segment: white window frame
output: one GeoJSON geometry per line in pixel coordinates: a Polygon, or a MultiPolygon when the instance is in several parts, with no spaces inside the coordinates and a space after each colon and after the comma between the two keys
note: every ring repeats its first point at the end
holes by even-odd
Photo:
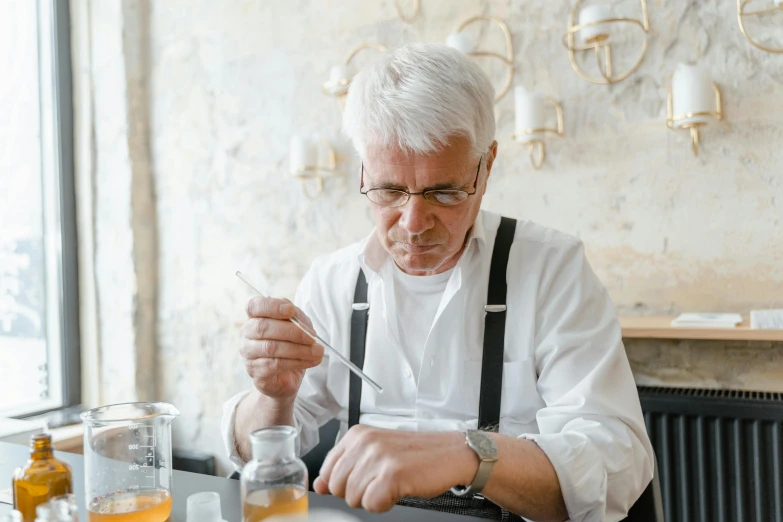
{"type": "Polygon", "coordinates": [[[45,335],[47,347],[48,398],[34,399],[21,406],[0,411],[0,417],[23,417],[79,404],[81,400],[81,385],[78,300],[78,278],[73,155],[73,116],[69,2],[60,0],[37,0],[41,167],[43,215],[43,235],[45,285],[45,335]]]}

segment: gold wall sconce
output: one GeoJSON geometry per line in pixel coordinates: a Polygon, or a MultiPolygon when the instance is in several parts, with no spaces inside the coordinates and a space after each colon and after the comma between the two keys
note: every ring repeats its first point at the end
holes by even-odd
{"type": "Polygon", "coordinates": [[[336,175],[336,153],[332,145],[327,140],[323,140],[319,143],[296,135],[291,137],[289,167],[291,176],[301,180],[305,194],[309,199],[316,199],[323,191],[324,177],[336,175]],[[315,191],[308,189],[313,182],[315,186],[315,191]],[[322,161],[325,154],[327,161],[322,161]]]}
{"type": "Polygon", "coordinates": [[[672,86],[667,97],[667,124],[670,129],[690,129],[693,154],[698,156],[700,139],[700,128],[715,120],[722,120],[723,116],[721,93],[718,87],[713,81],[710,73],[702,64],[690,65],[682,63],[677,66],[672,79],[672,86]]]}
{"type": "Polygon", "coordinates": [[[570,13],[568,27],[563,39],[569,53],[569,59],[573,68],[583,79],[596,84],[609,84],[618,82],[626,78],[638,69],[645,57],[648,45],[649,29],[649,21],[646,0],[640,0],[642,15],[641,20],[631,18],[621,17],[615,14],[613,6],[609,4],[582,6],[583,0],[577,0],[570,13]],[[622,73],[615,73],[613,69],[611,41],[611,33],[613,29],[623,25],[639,26],[645,35],[639,57],[631,67],[622,73]],[[590,76],[578,63],[576,54],[591,51],[595,53],[597,66],[600,76],[590,76]],[[578,14],[578,23],[575,22],[578,14]]]}
{"type": "Polygon", "coordinates": [[[413,23],[420,14],[420,0],[413,0],[413,14],[409,15],[405,14],[402,7],[400,5],[399,0],[393,0],[399,17],[404,23],[409,24],[413,23]]]}
{"type": "Polygon", "coordinates": [[[499,101],[509,90],[513,78],[514,68],[514,60],[513,47],[510,30],[505,22],[499,18],[483,15],[479,15],[470,18],[462,22],[453,33],[448,36],[446,40],[446,44],[472,57],[491,57],[496,59],[503,63],[507,70],[506,78],[502,87],[497,93],[495,97],[495,102],[499,101]],[[472,36],[468,33],[464,31],[467,26],[480,21],[485,21],[490,22],[498,26],[504,34],[505,44],[505,54],[491,51],[479,51],[475,49],[476,44],[472,36]]]}
{"type": "Polygon", "coordinates": [[[756,18],[776,12],[783,11],[783,0],[774,0],[774,6],[754,11],[748,11],[747,7],[751,0],[737,0],[738,19],[739,27],[744,37],[754,46],[764,51],[772,53],[783,53],[783,47],[775,48],[764,45],[758,42],[752,37],[748,33],[743,22],[745,18],[756,18]]]}
{"type": "Polygon", "coordinates": [[[553,134],[559,137],[563,135],[563,117],[561,105],[555,100],[540,93],[532,93],[527,91],[521,86],[516,86],[515,91],[515,132],[512,137],[518,143],[527,144],[530,150],[530,160],[533,167],[537,170],[541,168],[546,158],[545,137],[547,133],[553,134]],[[547,122],[553,119],[546,115],[550,107],[554,109],[554,114],[556,121],[556,127],[547,126],[547,122]]]}
{"type": "Polygon", "coordinates": [[[376,50],[384,53],[387,49],[384,45],[374,42],[365,42],[352,49],[346,56],[342,64],[333,66],[330,70],[330,78],[322,85],[322,89],[325,94],[342,99],[347,95],[349,85],[355,74],[352,64],[353,59],[362,51],[371,50],[376,50]]]}

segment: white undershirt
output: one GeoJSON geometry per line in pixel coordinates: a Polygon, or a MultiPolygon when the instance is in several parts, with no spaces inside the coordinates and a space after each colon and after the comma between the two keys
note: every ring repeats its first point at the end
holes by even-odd
{"type": "Polygon", "coordinates": [[[409,365],[417,382],[423,358],[425,346],[428,337],[447,284],[454,269],[450,269],[442,273],[430,276],[414,276],[406,273],[394,264],[394,291],[398,315],[399,337],[403,354],[409,365]]]}

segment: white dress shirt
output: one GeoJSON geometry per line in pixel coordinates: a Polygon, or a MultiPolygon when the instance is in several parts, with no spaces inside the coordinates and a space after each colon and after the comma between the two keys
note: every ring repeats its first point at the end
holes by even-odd
{"type": "MultiPolygon", "coordinates": [[[[621,332],[611,300],[588,264],[581,241],[573,237],[521,219],[517,224],[507,270],[507,314],[499,433],[532,440],[545,452],[556,472],[571,521],[620,521],[653,477],[653,452],[645,428],[636,387],[621,339],[621,332]]],[[[365,385],[362,394],[360,423],[377,427],[416,431],[464,430],[477,428],[484,322],[490,261],[500,215],[481,210],[470,233],[465,250],[450,275],[423,347],[417,380],[401,344],[404,337],[394,292],[395,267],[373,232],[366,240],[315,260],[300,285],[294,302],[309,316],[319,334],[348,358],[353,294],[360,267],[368,281],[369,316],[364,371],[384,388],[382,395],[365,385]]],[[[349,370],[326,354],[321,365],[307,371],[295,403],[295,425],[300,431],[300,451],[302,455],[318,443],[318,428],[334,417],[341,421],[338,439],[347,431],[349,370]]],[[[236,407],[246,392],[231,398],[224,407],[223,436],[232,461],[238,466],[244,464],[236,451],[233,428],[236,407]]]]}

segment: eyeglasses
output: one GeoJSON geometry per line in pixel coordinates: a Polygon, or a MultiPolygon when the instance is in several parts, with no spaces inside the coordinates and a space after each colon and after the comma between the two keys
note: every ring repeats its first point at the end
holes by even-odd
{"type": "Polygon", "coordinates": [[[453,206],[463,202],[470,196],[476,194],[477,188],[477,183],[483,155],[479,161],[473,187],[473,191],[469,192],[459,189],[430,189],[419,192],[408,192],[407,190],[386,188],[375,188],[363,190],[363,176],[364,170],[362,162],[362,168],[360,186],[360,193],[364,195],[373,203],[383,207],[396,207],[404,205],[409,200],[411,196],[420,195],[427,201],[438,206],[453,206]]]}

